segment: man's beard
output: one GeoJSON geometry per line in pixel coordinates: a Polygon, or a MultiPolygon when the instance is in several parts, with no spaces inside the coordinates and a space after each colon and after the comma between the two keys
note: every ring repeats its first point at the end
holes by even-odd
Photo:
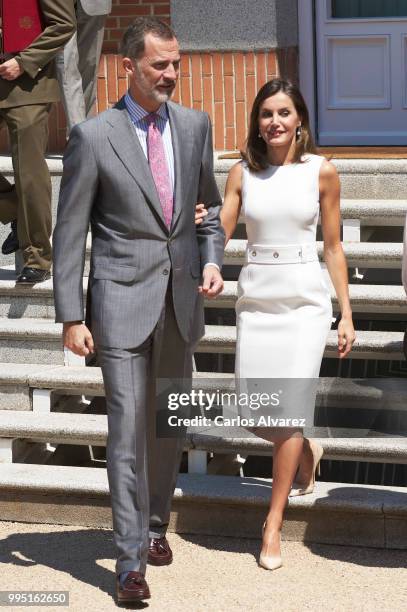
{"type": "Polygon", "coordinates": [[[164,93],[154,90],[151,92],[152,96],[155,100],[156,101],[162,103],[160,104],[167,102],[171,98],[175,88],[174,88],[168,93],[164,93]]]}
{"type": "Polygon", "coordinates": [[[167,93],[163,93],[155,89],[151,90],[150,86],[147,81],[137,64],[136,65],[136,69],[138,84],[141,90],[146,97],[151,99],[158,103],[162,104],[166,102],[171,98],[173,93],[175,89],[175,84],[172,90],[167,93]]]}

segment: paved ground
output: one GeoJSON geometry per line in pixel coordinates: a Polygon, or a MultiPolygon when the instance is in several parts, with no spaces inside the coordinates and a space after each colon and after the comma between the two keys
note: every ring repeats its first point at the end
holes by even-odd
{"type": "MultiPolygon", "coordinates": [[[[300,543],[283,542],[284,568],[269,573],[255,564],[260,541],[228,538],[170,535],[175,558],[171,566],[163,568],[149,568],[148,575],[152,596],[149,604],[144,606],[145,611],[198,612],[272,611],[277,612],[329,611],[346,612],[400,612],[407,609],[407,551],[387,551],[323,545],[306,546],[300,543]]],[[[112,598],[113,590],[114,551],[111,531],[61,526],[0,522],[0,590],[68,590],[70,594],[70,610],[84,612],[99,612],[117,609],[112,598]]],[[[14,610],[58,611],[66,608],[54,607],[8,608],[14,610]]]]}

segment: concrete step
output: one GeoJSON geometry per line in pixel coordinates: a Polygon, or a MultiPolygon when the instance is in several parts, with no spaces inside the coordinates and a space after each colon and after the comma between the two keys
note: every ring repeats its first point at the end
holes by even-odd
{"type": "MultiPolygon", "coordinates": [[[[407,299],[405,291],[402,286],[395,286],[350,284],[349,290],[353,314],[360,313],[407,314],[407,299]]],[[[226,281],[224,291],[217,298],[205,301],[205,306],[209,308],[234,308],[237,298],[237,281],[226,281]]],[[[331,287],[331,297],[334,311],[338,311],[338,301],[333,287],[331,287]]]]}
{"type": "MultiPolygon", "coordinates": [[[[358,330],[356,333],[357,337],[352,352],[352,359],[402,360],[404,360],[404,355],[402,350],[403,338],[403,332],[363,331],[358,330]]],[[[198,345],[197,352],[208,353],[214,353],[233,354],[235,351],[236,337],[236,328],[232,326],[223,326],[207,325],[205,335],[198,345]]],[[[337,358],[337,333],[332,330],[329,334],[324,356],[332,358],[337,358]]]]}
{"type": "MultiPolygon", "coordinates": [[[[27,318],[55,319],[53,292],[53,279],[31,286],[22,287],[15,284],[16,275],[14,271],[6,268],[0,268],[0,317],[7,317],[12,319],[27,318]]],[[[353,313],[407,314],[407,299],[403,286],[370,285],[351,284],[349,288],[353,313]]],[[[234,308],[237,297],[237,281],[226,281],[223,293],[215,299],[205,300],[205,306],[209,308],[234,308]]],[[[333,286],[331,288],[331,296],[334,310],[338,310],[338,304],[333,286]]],[[[88,277],[84,277],[83,282],[84,294],[87,289],[88,277]]]]}
{"type": "MultiPolygon", "coordinates": [[[[62,365],[64,361],[64,354],[62,349],[61,334],[62,326],[45,319],[34,319],[23,318],[19,319],[0,319],[0,362],[27,363],[40,364],[49,363],[62,365]]],[[[357,338],[352,351],[352,359],[404,360],[402,349],[403,332],[363,331],[357,331],[357,338]]],[[[231,354],[235,352],[236,330],[235,326],[207,325],[205,335],[199,343],[196,352],[207,353],[227,353],[231,354]]],[[[324,357],[337,357],[337,333],[331,330],[326,347],[324,357]]]]}
{"type": "Polygon", "coordinates": [[[34,318],[8,319],[0,318],[0,361],[5,362],[24,364],[44,364],[49,363],[60,364],[64,364],[64,353],[62,349],[61,335],[62,325],[53,323],[48,319],[32,319],[34,318]]]}
{"type": "MultiPolygon", "coordinates": [[[[391,159],[376,160],[370,159],[351,160],[341,159],[332,161],[337,168],[341,178],[342,192],[342,213],[344,218],[352,218],[356,211],[352,210],[356,205],[351,205],[349,211],[350,217],[348,217],[348,207],[347,200],[360,200],[359,213],[363,224],[386,225],[401,225],[403,221],[403,205],[393,201],[405,201],[405,195],[407,191],[407,177],[405,173],[405,160],[391,159]],[[389,207],[387,221],[381,210],[385,206],[389,207]],[[367,204],[362,204],[370,201],[377,201],[367,204]]],[[[60,156],[52,156],[47,159],[51,174],[53,211],[53,222],[55,223],[59,190],[62,173],[62,160],[60,156]]],[[[236,160],[218,160],[219,152],[214,155],[214,164],[215,174],[221,193],[223,194],[228,172],[236,160]]],[[[13,182],[13,170],[10,156],[0,156],[0,170],[13,182]]],[[[0,252],[0,265],[13,265],[15,256],[3,256],[0,252]]],[[[0,226],[0,244],[4,240],[9,232],[9,226],[0,226]]]]}
{"type": "Polygon", "coordinates": [[[103,415],[98,415],[71,413],[61,413],[57,412],[41,413],[12,410],[0,411],[0,439],[28,439],[32,441],[60,444],[64,443],[69,444],[105,446],[107,438],[107,417],[103,415]]]}
{"type": "MultiPolygon", "coordinates": [[[[35,410],[32,394],[34,390],[66,395],[104,396],[104,387],[101,369],[97,367],[22,364],[10,363],[0,363],[0,410],[35,410]]],[[[316,400],[317,406],[351,409],[392,410],[404,411],[407,392],[407,378],[371,378],[357,379],[324,377],[319,379],[316,400]]],[[[197,390],[201,389],[207,393],[219,392],[228,393],[235,391],[234,374],[206,372],[193,372],[193,388],[197,390]]]]}
{"type": "MultiPolygon", "coordinates": [[[[407,176],[405,172],[405,159],[333,159],[332,163],[336,166],[341,182],[341,194],[343,199],[363,199],[404,200],[407,192],[407,176]]],[[[229,169],[238,161],[234,160],[215,160],[215,171],[219,188],[223,194],[229,169]]]]}
{"type": "MultiPolygon", "coordinates": [[[[341,438],[316,437],[315,439],[324,449],[323,460],[357,461],[377,463],[407,464],[407,438],[351,438],[347,437],[341,438]]],[[[272,454],[273,445],[265,440],[257,437],[235,437],[204,433],[191,433],[190,442],[194,450],[201,450],[218,454],[234,453],[244,457],[252,455],[268,456],[272,454]]]]}
{"type": "Polygon", "coordinates": [[[352,219],[359,219],[362,225],[379,227],[382,226],[404,227],[407,211],[407,199],[402,200],[368,199],[367,200],[347,199],[342,198],[341,201],[341,216],[343,220],[352,219]]]}
{"type": "MultiPolygon", "coordinates": [[[[392,269],[401,269],[403,247],[403,243],[344,242],[343,247],[349,267],[392,269]]],[[[247,241],[245,240],[231,239],[226,247],[224,265],[243,265],[245,261],[245,256],[247,241]]],[[[319,259],[322,260],[323,256],[323,243],[319,241],[317,244],[319,259]]]]}
{"type": "MultiPolygon", "coordinates": [[[[407,178],[405,174],[405,160],[401,159],[333,159],[332,162],[336,167],[341,179],[342,193],[342,198],[347,199],[404,200],[407,192],[407,178]]],[[[218,159],[222,152],[216,152],[214,156],[214,169],[219,188],[223,195],[228,172],[238,160],[218,159]]],[[[47,159],[51,174],[53,190],[53,202],[56,204],[62,172],[62,157],[57,155],[47,159]]],[[[13,170],[10,156],[0,156],[0,171],[13,180],[13,170]]]]}
{"type": "MultiPolygon", "coordinates": [[[[314,494],[289,499],[282,537],[287,540],[355,545],[382,548],[407,548],[407,507],[406,488],[317,482],[314,494]]],[[[24,464],[1,464],[0,469],[0,511],[3,520],[105,527],[111,527],[111,514],[106,470],[99,468],[85,468],[24,464]]],[[[180,474],[173,497],[170,530],[182,533],[201,533],[241,537],[257,537],[269,504],[272,484],[269,479],[180,474]]]]}
{"type": "MultiPolygon", "coordinates": [[[[48,364],[16,363],[8,362],[6,363],[0,363],[0,410],[13,410],[28,411],[33,409],[32,389],[36,385],[30,385],[30,381],[35,379],[36,375],[45,372],[55,369],[56,367],[48,364]]],[[[64,366],[57,366],[59,368],[63,370],[64,366]]]]}
{"type": "MultiPolygon", "coordinates": [[[[8,448],[7,458],[11,462],[13,458],[12,453],[13,440],[25,440],[45,443],[102,446],[106,446],[107,438],[107,417],[103,415],[61,413],[57,412],[39,413],[14,410],[0,411],[0,440],[2,440],[1,450],[4,462],[8,448]]],[[[388,463],[407,464],[407,438],[387,436],[389,437],[337,438],[324,437],[315,439],[324,447],[324,460],[362,461],[388,463]]],[[[245,456],[252,455],[271,455],[274,445],[240,428],[214,427],[208,430],[189,428],[183,450],[203,450],[216,453],[233,453],[245,456]]]]}
{"type": "MultiPolygon", "coordinates": [[[[34,285],[20,286],[15,284],[16,276],[14,268],[8,267],[2,267],[0,270],[0,317],[7,317],[11,319],[18,319],[22,318],[31,319],[55,319],[55,314],[53,290],[53,279],[34,285]]],[[[86,276],[83,281],[83,285],[84,293],[86,293],[88,281],[86,276]]]]}

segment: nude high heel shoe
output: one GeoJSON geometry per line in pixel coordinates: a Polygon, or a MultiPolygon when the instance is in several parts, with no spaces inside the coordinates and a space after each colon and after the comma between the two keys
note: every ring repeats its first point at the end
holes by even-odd
{"type": "Polygon", "coordinates": [[[322,447],[318,443],[309,441],[310,448],[313,456],[313,466],[312,475],[309,483],[299,483],[295,481],[293,482],[289,497],[292,497],[309,494],[314,491],[316,474],[320,475],[320,462],[322,458],[324,451],[322,447]]]}
{"type": "MultiPolygon", "coordinates": [[[[263,568],[267,570],[275,570],[279,568],[283,565],[281,556],[268,556],[260,553],[259,561],[259,565],[263,568]]],[[[264,522],[262,530],[262,535],[264,535],[265,528],[266,526],[266,522],[264,522]]]]}

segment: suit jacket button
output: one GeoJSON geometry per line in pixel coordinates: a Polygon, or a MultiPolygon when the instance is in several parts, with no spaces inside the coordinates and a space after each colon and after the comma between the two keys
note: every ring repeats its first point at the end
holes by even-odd
{"type": "Polygon", "coordinates": [[[163,275],[168,275],[169,274],[169,270],[168,269],[164,269],[163,271],[163,275]]]}

